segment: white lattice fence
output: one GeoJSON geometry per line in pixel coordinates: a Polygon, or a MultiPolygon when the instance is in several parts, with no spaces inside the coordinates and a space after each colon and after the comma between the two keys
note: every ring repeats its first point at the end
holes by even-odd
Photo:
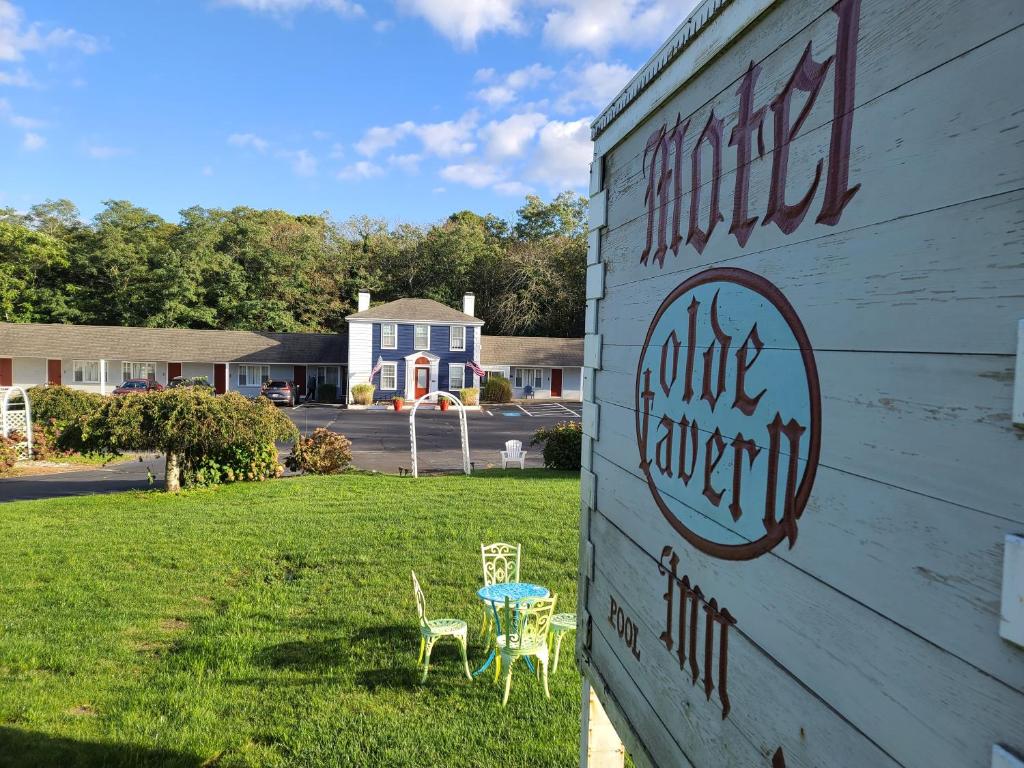
{"type": "Polygon", "coordinates": [[[6,438],[16,434],[21,437],[17,445],[19,457],[23,459],[31,458],[32,452],[32,425],[30,405],[27,393],[21,387],[5,387],[0,389],[0,435],[6,438]]]}

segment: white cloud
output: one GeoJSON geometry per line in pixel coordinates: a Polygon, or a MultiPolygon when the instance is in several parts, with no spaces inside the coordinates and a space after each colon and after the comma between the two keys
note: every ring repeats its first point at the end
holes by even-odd
{"type": "Polygon", "coordinates": [[[590,117],[570,122],[550,121],[540,129],[537,144],[537,150],[531,160],[531,165],[528,174],[530,178],[559,189],[584,187],[589,177],[589,165],[593,158],[593,148],[590,138],[590,117]]]}
{"type": "Polygon", "coordinates": [[[496,70],[493,68],[479,68],[474,75],[474,81],[480,83],[491,82],[496,75],[496,70]]]}
{"type": "MultiPolygon", "coordinates": [[[[498,107],[514,101],[522,90],[533,87],[541,82],[554,76],[554,70],[540,64],[534,64],[511,72],[498,82],[476,91],[476,97],[493,107],[498,107]]],[[[493,82],[495,76],[494,69],[478,71],[475,78],[479,80],[482,72],[486,77],[485,82],[493,82]]]]}
{"type": "Polygon", "coordinates": [[[359,17],[365,14],[364,8],[360,4],[346,0],[219,0],[218,5],[238,7],[247,10],[279,17],[288,16],[309,9],[332,11],[343,17],[359,17]]]}
{"type": "Polygon", "coordinates": [[[617,95],[635,73],[631,68],[619,63],[594,62],[579,69],[568,68],[561,73],[568,86],[562,89],[559,97],[555,104],[555,108],[564,113],[570,113],[582,107],[602,109],[617,95]]]}
{"type": "Polygon", "coordinates": [[[557,0],[554,10],[548,12],[544,29],[545,41],[560,47],[604,51],[617,44],[646,48],[661,41],[682,22],[697,4],[697,0],[557,0]]]}
{"type": "Polygon", "coordinates": [[[25,134],[22,145],[25,150],[30,151],[36,151],[43,148],[47,143],[44,137],[36,133],[29,132],[25,134]]]}
{"type": "Polygon", "coordinates": [[[523,0],[399,0],[400,7],[407,12],[424,18],[439,32],[460,47],[466,49],[474,48],[478,35],[491,32],[503,32],[518,33],[524,31],[524,25],[519,13],[523,0]]]}
{"type": "Polygon", "coordinates": [[[100,48],[96,38],[69,28],[58,28],[46,29],[42,24],[34,23],[24,26],[24,15],[21,9],[8,0],[0,0],[0,61],[21,61],[27,52],[39,52],[59,48],[71,48],[86,54],[93,54],[100,48]]]}
{"type": "Polygon", "coordinates": [[[207,165],[203,167],[201,172],[204,177],[210,177],[214,176],[214,171],[213,166],[207,165]]]}
{"type": "Polygon", "coordinates": [[[268,141],[252,133],[236,133],[230,135],[227,140],[229,144],[244,148],[251,148],[258,152],[263,153],[268,149],[269,145],[268,141]]]}
{"type": "Polygon", "coordinates": [[[521,197],[533,193],[535,190],[530,186],[518,181],[508,181],[494,184],[494,189],[500,194],[521,197]]]}
{"type": "Polygon", "coordinates": [[[389,165],[400,168],[402,170],[409,173],[414,173],[418,171],[422,156],[411,152],[410,154],[396,155],[389,156],[388,161],[389,165]]]}
{"type": "Polygon", "coordinates": [[[20,68],[12,72],[0,71],[0,85],[16,87],[30,87],[36,84],[32,76],[25,70],[20,68]]]}
{"type": "Polygon", "coordinates": [[[383,174],[383,168],[369,161],[364,161],[357,162],[345,167],[337,174],[337,178],[343,180],[368,179],[383,174]]]}
{"type": "Polygon", "coordinates": [[[444,167],[440,173],[441,177],[447,180],[467,185],[474,188],[481,188],[488,187],[498,182],[502,181],[503,177],[500,171],[493,165],[481,162],[470,162],[463,164],[454,164],[444,167]]]}
{"type": "Polygon", "coordinates": [[[363,138],[354,145],[360,154],[371,158],[384,149],[393,147],[406,138],[414,136],[420,140],[425,153],[444,157],[448,157],[473,151],[476,146],[472,138],[478,119],[476,111],[469,111],[457,120],[451,120],[438,123],[420,124],[408,121],[390,126],[379,126],[368,129],[363,138]]]}
{"type": "Polygon", "coordinates": [[[291,162],[292,169],[296,176],[306,177],[314,176],[317,172],[318,166],[318,160],[306,149],[301,149],[292,151],[283,151],[279,154],[291,162]]]}
{"type": "Polygon", "coordinates": [[[440,186],[432,188],[432,193],[435,194],[443,194],[446,190],[446,188],[441,186],[440,186]]]}
{"type": "Polygon", "coordinates": [[[386,19],[382,19],[375,22],[372,26],[373,30],[378,33],[387,33],[394,25],[394,21],[386,19]]]}
{"type": "Polygon", "coordinates": [[[92,159],[109,159],[132,154],[134,151],[128,148],[105,145],[86,145],[86,152],[92,159]]]}
{"type": "Polygon", "coordinates": [[[28,132],[33,131],[44,126],[45,122],[39,119],[31,118],[15,113],[10,103],[5,99],[0,98],[0,119],[15,127],[28,132]]]}
{"type": "Polygon", "coordinates": [[[542,114],[535,112],[513,115],[502,121],[491,121],[480,130],[480,137],[486,144],[486,151],[489,156],[495,158],[517,157],[523,155],[540,128],[547,122],[547,118],[542,114]]]}
{"type": "Polygon", "coordinates": [[[310,133],[314,139],[318,141],[325,141],[331,137],[331,135],[329,132],[321,130],[314,130],[310,133]]]}

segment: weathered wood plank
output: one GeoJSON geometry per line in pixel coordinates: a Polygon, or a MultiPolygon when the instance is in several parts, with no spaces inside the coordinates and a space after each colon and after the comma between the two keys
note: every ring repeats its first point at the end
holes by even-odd
{"type": "MultiPolygon", "coordinates": [[[[681,544],[682,570],[750,630],[758,645],[898,762],[910,766],[980,766],[992,742],[1012,743],[1024,738],[1019,726],[1024,716],[1024,695],[962,661],[773,554],[743,563],[721,561],[681,544]]],[[[608,526],[630,531],[630,536],[655,562],[666,544],[678,544],[678,536],[650,506],[637,503],[646,487],[630,474],[616,472],[616,483],[599,482],[596,512],[591,519],[592,537],[597,544],[598,568],[603,561],[625,563],[632,553],[613,549],[620,539],[608,526]]],[[[834,560],[871,558],[856,544],[844,550],[833,546],[826,553],[834,560]]],[[[599,476],[607,479],[614,468],[601,456],[594,457],[599,476]]],[[[803,539],[793,552],[812,548],[803,539]]],[[[895,588],[895,582],[883,580],[887,588],[895,588]]]]}
{"type": "MultiPolygon", "coordinates": [[[[1019,470],[1022,457],[1022,432],[1011,424],[1013,358],[1007,356],[928,354],[906,355],[888,353],[819,351],[815,354],[821,386],[823,424],[845,426],[827,432],[821,444],[821,461],[823,465],[1024,523],[1024,478],[1019,470]],[[972,458],[990,453],[991,459],[979,466],[972,458]]],[[[595,392],[603,404],[604,417],[615,419],[608,406],[612,404],[630,410],[629,417],[620,417],[620,436],[631,440],[623,446],[622,461],[634,466],[639,459],[634,424],[638,348],[606,345],[603,369],[597,374],[595,392]]],[[[747,379],[750,391],[757,392],[773,385],[770,372],[778,369],[773,360],[794,353],[765,348],[758,364],[751,367],[747,379]]],[[[729,484],[722,466],[720,478],[729,484]]]]}
{"type": "MultiPolygon", "coordinates": [[[[821,465],[799,529],[796,547],[777,546],[772,554],[801,569],[990,674],[1024,693],[1024,653],[998,640],[1002,537],[1020,529],[1021,522],[975,511],[821,465]],[[836,559],[836,552],[850,553],[849,557],[836,559]]],[[[619,487],[630,487],[630,495],[621,496],[646,509],[651,494],[639,468],[639,453],[625,447],[634,413],[606,403],[602,442],[596,446],[592,464],[598,479],[598,506],[605,492],[616,495],[619,487]],[[610,471],[615,473],[614,490],[605,489],[610,471]]],[[[729,488],[732,471],[720,467],[712,475],[713,486],[729,488]]],[[[661,514],[652,506],[650,514],[664,524],[661,514]]],[[[672,497],[685,504],[682,493],[672,497]]]]}
{"type": "MultiPolygon", "coordinates": [[[[1011,354],[1016,350],[1015,324],[1024,314],[1024,192],[1018,191],[872,226],[857,233],[845,232],[729,260],[729,266],[738,266],[769,277],[795,307],[816,349],[1011,354]]],[[[653,313],[670,290],[697,271],[698,267],[647,275],[640,281],[615,283],[611,275],[628,266],[620,261],[606,279],[606,298],[599,306],[599,320],[606,345],[641,344],[653,313]]]]}
{"type": "MultiPolygon", "coordinates": [[[[666,627],[666,604],[663,598],[667,576],[658,588],[652,588],[650,573],[657,575],[658,563],[604,521],[599,522],[606,553],[599,556],[596,577],[590,588],[589,610],[594,618],[594,656],[603,670],[604,653],[624,644],[608,617],[612,599],[639,629],[638,655],[617,653],[624,671],[636,684],[680,747],[695,765],[746,767],[768,764],[768,757],[782,747],[788,764],[840,768],[851,765],[894,766],[898,764],[819,699],[807,696],[805,689],[785,668],[749,641],[742,620],[728,632],[726,696],[729,703],[728,716],[722,717],[721,628],[713,629],[710,674],[714,687],[708,699],[703,685],[709,670],[705,667],[706,623],[704,611],[700,612],[696,635],[698,681],[694,683],[689,657],[683,670],[679,666],[677,641],[670,652],[659,638],[666,627]]],[[[717,597],[708,584],[700,584],[706,598],[717,597]]],[[[677,612],[673,613],[673,637],[678,639],[677,612]]]]}

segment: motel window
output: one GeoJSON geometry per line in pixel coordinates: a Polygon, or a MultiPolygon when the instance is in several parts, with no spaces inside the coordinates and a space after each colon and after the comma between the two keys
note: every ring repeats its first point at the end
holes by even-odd
{"type": "Polygon", "coordinates": [[[318,386],[321,384],[332,384],[336,386],[340,386],[340,370],[338,366],[318,366],[312,369],[312,377],[316,379],[318,386]]]}
{"type": "Polygon", "coordinates": [[[531,386],[535,389],[539,389],[542,385],[543,381],[542,374],[542,369],[526,368],[515,368],[514,387],[521,388],[525,386],[531,386]]]}
{"type": "Polygon", "coordinates": [[[135,379],[140,379],[155,380],[156,376],[156,368],[155,363],[146,363],[123,361],[122,366],[122,380],[135,379]]]}
{"type": "Polygon", "coordinates": [[[465,332],[466,330],[464,326],[451,326],[450,347],[450,351],[465,351],[466,347],[465,340],[465,332]]]}
{"type": "Polygon", "coordinates": [[[397,349],[397,325],[393,323],[386,323],[381,325],[381,347],[384,349],[397,349]]]}
{"type": "Polygon", "coordinates": [[[239,365],[237,369],[237,385],[240,387],[249,387],[260,386],[270,379],[270,367],[267,365],[239,365]]]}
{"type": "Polygon", "coordinates": [[[78,360],[73,360],[73,379],[74,383],[89,384],[98,384],[100,381],[100,362],[97,360],[90,360],[86,361],[78,360]]]}
{"type": "Polygon", "coordinates": [[[397,390],[397,363],[392,362],[390,363],[383,363],[380,373],[380,390],[397,390]]]}
{"type": "Polygon", "coordinates": [[[415,325],[414,341],[415,349],[420,350],[425,350],[430,348],[430,325],[415,325]]]}
{"type": "Polygon", "coordinates": [[[449,364],[449,389],[456,390],[463,388],[465,385],[465,366],[462,364],[449,364]]]}

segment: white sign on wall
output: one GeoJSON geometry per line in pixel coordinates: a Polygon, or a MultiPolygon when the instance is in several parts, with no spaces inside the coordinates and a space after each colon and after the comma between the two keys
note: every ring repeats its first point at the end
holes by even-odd
{"type": "Polygon", "coordinates": [[[588,284],[578,657],[590,684],[637,764],[655,766],[918,766],[935,768],[990,765],[994,747],[1024,751],[1024,649],[999,636],[1004,539],[1024,530],[1024,440],[1012,417],[1018,319],[1024,316],[1024,158],[1024,91],[1015,72],[1024,42],[1024,8],[1010,0],[979,7],[953,0],[706,0],[596,121],[588,284]]]}

